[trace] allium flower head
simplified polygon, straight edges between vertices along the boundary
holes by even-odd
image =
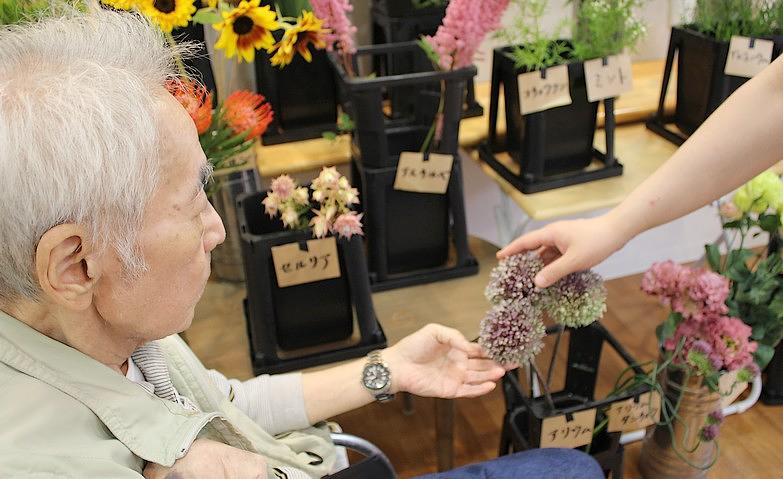
[[[523,364],[534,358],[543,348],[543,339],[546,333],[538,310],[529,304],[504,302],[494,306],[481,321],[479,343],[491,358],[502,365],[516,364]]]
[[[711,424],[706,426],[702,428],[701,433],[701,439],[707,442],[715,440],[719,434],[719,426],[715,424]]]
[[[595,272],[588,270],[570,274],[545,290],[543,306],[549,317],[558,323],[570,327],[581,327],[586,326],[600,319],[606,311],[606,299],[607,293],[602,277]]]
[[[490,279],[485,291],[485,296],[491,303],[496,304],[504,301],[523,302],[530,306],[541,297],[542,292],[535,285],[533,281],[536,275],[543,268],[544,263],[535,252],[528,252],[503,258],[490,274]]]
[[[720,424],[724,421],[724,417],[723,413],[721,409],[718,409],[709,414],[707,420],[709,424]]]

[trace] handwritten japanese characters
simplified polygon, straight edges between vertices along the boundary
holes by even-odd
[[[520,107],[523,115],[571,104],[572,100],[570,95],[568,69],[566,64],[548,68],[544,71],[536,71],[520,74],[518,78]]]
[[[650,392],[639,396],[638,398],[633,398],[612,404],[607,414],[609,419],[608,428],[608,432],[615,432],[620,431],[625,432],[643,429],[659,422],[661,413],[661,396],[656,392]]]
[[[751,78],[765,68],[772,61],[773,42],[769,40],[755,39],[739,36],[733,36],[730,41],[724,72],[729,75]]]
[[[570,415],[563,415],[546,418],[543,421],[541,429],[540,447],[545,448],[574,448],[590,444],[592,440],[596,414],[596,408],[584,411],[576,412]]]
[[[307,249],[303,250],[298,243],[291,243],[271,248],[278,285],[281,288],[323,280],[337,278],[341,276],[336,240],[332,237],[307,241]]]
[[[588,100],[592,102],[615,97],[632,89],[632,73],[630,56],[626,54],[621,54],[590,60],[584,62],[584,66]]]
[[[424,193],[443,194],[447,191],[453,164],[453,155],[431,153],[426,162],[422,153],[412,152],[402,152],[398,164],[394,187],[397,190]]]

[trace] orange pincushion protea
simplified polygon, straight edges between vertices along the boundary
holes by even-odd
[[[178,80],[169,82],[167,89],[179,102],[185,109],[194,121],[199,135],[201,135],[208,131],[212,121],[212,94],[202,85],[191,80]]]
[[[247,138],[248,140],[260,137],[266,131],[274,116],[271,106],[266,100],[264,96],[245,90],[233,92],[224,102],[224,107],[223,118],[236,134],[248,132]]]

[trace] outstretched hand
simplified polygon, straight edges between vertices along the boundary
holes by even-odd
[[[389,365],[392,372],[392,388],[394,392],[407,392],[424,397],[452,398],[481,396],[493,390],[497,381],[504,375],[506,369],[486,357],[482,349],[478,344],[470,342],[457,330],[440,325],[430,324],[384,351],[384,359]]]
[[[548,287],[566,275],[593,267],[624,246],[628,239],[621,225],[614,224],[608,215],[593,218],[556,222],[522,236],[513,241],[498,253],[498,258],[503,258],[526,251],[538,251],[546,265],[534,279],[536,286],[540,288]]]

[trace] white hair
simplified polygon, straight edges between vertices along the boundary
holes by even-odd
[[[166,81],[175,76],[175,51],[167,46],[160,31],[138,15],[97,10],[87,13],[71,11],[66,16],[0,29],[0,299],[37,298],[40,293],[34,267],[35,249],[43,234],[56,225],[73,222],[84,227],[92,244],[99,253],[114,247],[127,272],[137,276],[146,266],[136,247],[136,237],[145,208],[157,185],[160,173],[159,164],[158,112]]]

